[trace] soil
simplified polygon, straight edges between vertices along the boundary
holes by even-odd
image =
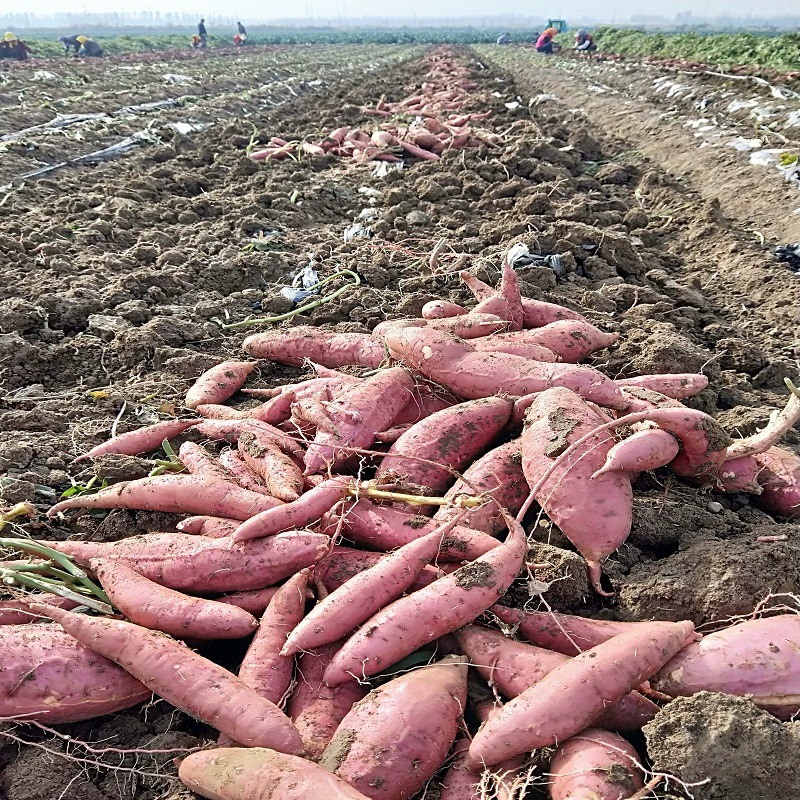
[[[244,156],[248,144],[318,135],[344,124],[373,124],[359,107],[408,95],[424,78],[420,47],[261,48],[224,56],[141,62],[35,64],[2,72],[6,104],[0,136],[51,120],[57,113],[98,113],[191,93],[197,98],[180,106],[82,123],[58,133],[31,132],[7,146],[0,181],[98,149],[148,126],[158,138],[111,162],[66,166],[36,180],[15,180],[0,196],[0,462],[3,501],[32,500],[42,512],[74,481],[87,483],[96,469],[70,461],[110,435],[179,414],[184,393],[198,373],[223,359],[240,357],[245,331],[222,331],[216,321],[287,312],[289,304],[278,292],[312,255],[322,276],[343,268],[358,271],[363,285],[293,321],[364,333],[386,318],[416,315],[430,299],[471,302],[455,271],[465,255],[479,278],[495,282],[501,253],[516,242],[563,257],[561,274],[541,265],[519,268],[523,294],[571,307],[622,339],[591,361],[612,376],[703,370],[711,387],[686,403],[714,415],[733,439],[757,430],[787,398],[782,378],[800,373],[800,278],[770,255],[771,245],[800,238],[797,188],[770,178],[731,148],[699,148],[675,96],[668,116],[652,81],[671,72],[545,61],[526,50],[495,47],[464,51],[479,85],[469,110],[493,112],[483,125],[501,135],[500,145],[447,153],[439,162],[408,162],[404,170],[377,176],[371,167],[326,157],[257,164]],[[703,626],[749,612],[769,592],[800,593],[798,528],[757,509],[746,494],[720,495],[659,472],[638,479],[633,535],[604,566],[617,595],[611,600],[591,596],[579,556],[547,519],[533,525],[532,562],[549,564],[536,578],[551,585],[543,597],[555,609],[619,619],[690,619]],[[59,754],[68,744],[16,726],[0,730],[0,798],[150,799],[176,791],[172,756],[86,756],[103,764],[65,761]],[[160,703],[59,730],[105,747],[184,748],[213,738],[212,731]],[[175,516],[140,512],[113,512],[26,523],[23,530],[39,538],[89,537],[111,541],[146,530],[174,530]],[[143,459],[105,457],[95,468],[110,481],[141,476],[153,466]],[[302,371],[264,363],[249,385],[268,387],[287,382]],[[678,770],[673,734],[653,722],[658,762]],[[737,763],[737,796],[762,796],[762,773]],[[754,764],[774,763],[775,741],[760,735],[747,744]],[[705,720],[725,716],[728,699],[712,696],[689,708]],[[728,786],[731,758],[703,766],[720,787]],[[235,665],[240,644],[208,645],[209,656]],[[342,236],[365,209],[371,210],[371,236]],[[448,242],[434,275],[427,268],[428,256],[441,237]],[[785,779],[769,791],[775,800],[798,796]],[[716,77],[693,75],[699,89],[722,92]],[[503,602],[526,603],[530,592],[519,583]],[[211,125],[188,133],[169,131],[169,122]],[[159,779],[125,771],[135,758]],[[273,232],[269,251],[251,247],[263,232]],[[734,701],[746,707],[755,732],[764,727],[747,701]],[[675,701],[659,719],[678,713],[693,701]],[[800,434],[794,429],[783,444],[797,450]],[[756,537],[783,534],[786,541],[758,543]],[[185,74],[191,82],[169,84],[167,74]],[[561,99],[527,103],[546,93]],[[39,743],[19,746],[8,735]],[[41,68],[58,78],[35,78]],[[198,440],[191,430],[176,440]]]

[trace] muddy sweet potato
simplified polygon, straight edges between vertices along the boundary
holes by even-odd
[[[257,365],[255,361],[243,362],[230,360],[222,362],[203,373],[192,386],[187,393],[183,404],[189,408],[194,408],[203,404],[222,404],[240,389]]]

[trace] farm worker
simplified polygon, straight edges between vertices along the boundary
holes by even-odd
[[[103,57],[103,51],[99,44],[91,38],[84,35],[76,36],[77,41],[82,45],[78,55],[90,57]]]
[[[198,34],[200,41],[200,47],[205,49],[207,42],[207,31],[204,20],[202,17],[198,25]]]
[[[31,48],[14,34],[8,31],[4,36],[3,40],[0,44],[2,51],[0,57],[21,60],[27,60],[28,54],[32,52]]]
[[[553,38],[555,29],[549,28],[539,36],[535,46],[536,51],[545,54],[552,54],[554,51],[554,47]]]
[[[193,34],[191,38],[191,46],[196,49],[196,48],[200,47],[201,43],[201,40],[198,34]]]
[[[242,44],[246,41],[247,35],[246,29],[240,21],[237,21],[238,33]]]
[[[233,42],[236,47],[240,46],[244,44],[244,42],[240,34],[236,33],[233,38]]]
[[[62,36],[57,40],[64,45],[65,50],[65,54],[69,54],[70,48],[73,48],[76,55],[80,49],[81,44],[78,40],[78,35],[73,35],[71,36]]]
[[[511,38],[510,33],[507,32],[502,34],[497,38],[496,43],[498,45],[503,45],[511,43]]]
[[[591,34],[590,34],[584,29],[579,29],[576,34],[574,48],[576,51],[589,52],[596,50],[597,46]]]

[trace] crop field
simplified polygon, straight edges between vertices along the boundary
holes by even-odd
[[[47,59],[0,65],[0,570],[0,800],[413,799],[797,800],[800,685],[800,255],[789,252],[800,239],[800,100],[787,58],[760,59],[772,72],[751,74],[720,57],[717,67],[537,55],[530,46],[444,45],[399,42],[131,52],[101,60]],[[637,56],[664,55],[618,39],[610,49]],[[700,63],[711,57],[688,49],[671,55]]]

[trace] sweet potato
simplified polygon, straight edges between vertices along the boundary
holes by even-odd
[[[459,404],[435,413],[415,425],[395,442],[381,462],[376,473],[376,479],[392,474],[401,476],[403,481],[425,487],[436,495],[454,481],[452,470],[460,470],[474,460],[498,435],[509,419],[512,405],[509,400],[499,397],[488,397]]]
[[[512,640],[495,631],[468,625],[455,633],[461,650],[469,659],[470,664],[508,698],[513,699],[537,683],[547,674],[568,661],[570,657],[553,651]],[[596,722],[597,726],[613,730],[625,731],[638,730],[652,719],[659,710],[658,706],[637,692],[630,692],[606,708]]]
[[[470,344],[476,352],[492,352],[505,353],[522,357],[533,361],[553,363],[563,360],[556,353],[544,346],[526,341],[517,335],[528,331],[520,331],[512,333],[492,335],[470,341]]]
[[[350,633],[384,607],[402,595],[414,582],[423,567],[434,559],[443,541],[455,524],[454,520],[438,527],[430,533],[406,544],[380,560],[376,565],[359,573],[319,602],[291,631],[281,650],[281,656],[290,656],[297,652],[333,643]]]
[[[177,638],[212,639],[236,639],[251,635],[258,626],[257,620],[249,613],[238,607],[196,597],[192,597],[162,586],[139,574],[118,560],[106,559],[91,559],[90,566],[114,606],[122,612],[126,618],[140,626],[166,633]]]
[[[725,492],[746,492],[754,494],[761,494],[763,490],[759,482],[759,476],[762,471],[762,467],[755,456],[748,455],[740,458],[734,458],[723,462],[716,477],[716,487]]]
[[[467,696],[467,660],[457,656],[447,656],[436,664],[404,674],[385,684],[357,703],[342,721],[320,761],[320,765],[342,778],[372,800],[404,800],[416,794],[439,769],[455,739]]]
[[[679,400],[694,396],[707,388],[709,381],[705,375],[690,373],[674,373],[676,374],[647,375],[624,379],[618,379],[614,382],[619,386],[640,388],[655,391],[674,399]]]
[[[257,365],[255,361],[243,362],[230,360],[222,362],[203,373],[196,381],[188,391],[184,403],[187,408],[194,408],[203,404],[219,404],[223,403],[239,390]]]
[[[62,501],[50,508],[46,515],[51,517],[63,511],[76,508],[99,508],[106,509],[121,508],[223,517],[244,520],[261,512],[279,505],[280,501],[267,495],[251,492],[233,483],[201,475],[184,475],[176,474],[144,478],[115,484],[92,494],[81,494]]]
[[[239,454],[238,450],[227,449],[222,451],[219,457],[220,464],[229,472],[231,479],[243,488],[256,493],[271,496],[268,489],[248,466]],[[282,506],[278,505],[273,508],[278,508]]]
[[[763,492],[756,498],[756,503],[772,513],[793,518],[800,516],[800,457],[784,449],[773,446],[764,453],[757,454],[755,458],[761,469],[758,480]]]
[[[617,734],[594,728],[589,728],[559,745],[552,758],[549,768],[548,790],[551,800],[576,800],[580,798],[591,798],[595,800],[626,800],[644,786],[643,773],[639,763],[639,755],[633,746]]]
[[[455,303],[441,300],[427,302],[421,309],[421,316],[426,319],[436,319],[447,318],[467,314],[467,309]]]
[[[334,735],[337,728],[356,702],[364,698],[369,688],[355,680],[331,688],[323,682],[324,670],[340,647],[340,643],[333,643],[323,647],[303,652],[298,659],[296,683],[288,702],[288,713],[300,733],[305,745],[306,756],[316,761],[321,757]]]
[[[186,442],[181,445],[178,454],[178,458],[190,474],[213,477],[233,483],[233,477],[227,469],[217,461],[201,446],[191,442]]]
[[[518,633],[529,642],[542,648],[570,656],[574,656],[614,637],[637,627],[642,628],[648,622],[624,622],[601,620],[552,612],[528,612],[499,605],[495,605],[489,610],[506,624],[515,627]]]
[[[552,670],[533,686],[508,703],[478,731],[470,747],[468,762],[473,770],[498,763],[517,754],[552,745],[572,736],[593,724],[608,706],[657,672],[667,661],[681,649],[693,631],[692,623],[653,622],[647,629],[641,628],[617,636],[573,658]],[[563,698],[572,698],[567,706]]]
[[[503,353],[476,352],[469,344],[449,335],[426,328],[391,331],[384,337],[391,355],[435,382],[468,399],[476,399],[502,393],[516,397],[544,390],[552,386],[567,387],[596,404],[622,409],[628,405],[619,388],[601,373],[589,367],[567,364],[533,362],[521,357]]]
[[[623,474],[612,472],[591,478],[603,465],[615,440],[605,430],[589,440],[553,470],[554,459],[570,445],[606,421],[600,414],[572,391],[562,388],[553,388],[539,394],[529,409],[521,442],[524,474],[537,500],[544,510],[586,559],[592,585],[599,594],[607,594],[600,585],[601,561],[616,550],[629,536],[632,517],[632,493],[630,479]]]
[[[229,443],[237,443],[240,436],[243,432],[249,432],[272,439],[287,453],[302,458],[303,448],[291,435],[281,429],[259,420],[250,419],[242,420],[206,420],[197,427],[197,431],[200,435],[211,439],[225,441]]]
[[[526,534],[519,524],[509,519],[510,533],[503,544],[467,565],[423,588],[395,601],[372,617],[348,640],[326,670],[325,679],[332,686],[353,678],[374,675],[423,646],[473,620],[495,602],[509,588],[523,564],[527,549]]]
[[[305,759],[264,748],[217,748],[193,753],[182,760],[179,766],[179,776],[184,785],[200,796],[209,800],[323,800],[368,800],[365,796],[342,780]]]
[[[505,260],[501,270],[501,281],[497,290],[480,300],[471,313],[484,313],[495,314],[507,322],[511,331],[519,331],[523,326],[524,315],[521,296],[519,291],[517,275]]]
[[[248,419],[253,418],[251,414],[244,410],[237,409],[227,405],[215,404],[200,404],[195,409],[196,413],[206,419],[223,420],[235,420]]]
[[[303,570],[286,582],[273,597],[260,621],[259,627],[245,655],[238,672],[239,679],[279,707],[283,706],[288,694],[292,680],[294,660],[291,656],[281,652],[281,648],[286,644],[287,636],[297,627],[304,615],[309,574],[308,570]]]
[[[238,443],[238,452],[244,462],[264,483],[270,495],[284,502],[290,502],[298,499],[303,490],[303,476],[301,468],[289,455],[285,454],[279,446],[272,438],[246,431],[240,435]]]
[[[307,358],[323,366],[335,368],[350,365],[359,365],[369,369],[378,368],[385,357],[385,351],[380,339],[365,334],[349,333],[337,333],[310,326],[297,326],[249,336],[243,342],[243,349],[253,357],[266,359],[299,367]]]
[[[3,655],[3,664],[0,670],[0,718],[18,718],[22,721],[35,720],[48,724],[76,722],[113,713],[151,698],[150,690],[115,664],[81,644],[55,625],[10,624],[0,626],[0,650]]]
[[[280,587],[275,586],[262,589],[247,590],[223,595],[216,598],[216,602],[233,605],[243,609],[254,616],[259,617],[264,613],[272,599]]]
[[[800,711],[800,615],[790,613],[746,621],[704,636],[700,641],[689,644],[664,665],[652,682],[654,688],[673,697],[691,695],[701,691],[717,692],[750,697],[755,704],[787,721]]]
[[[499,509],[504,509],[513,515],[518,512],[529,493],[529,488],[522,469],[522,459],[519,440],[513,440],[491,450],[472,464],[446,493],[446,498],[455,498],[461,495],[473,496],[477,493],[487,495],[488,501],[477,508],[459,509],[454,506],[441,506],[434,516],[435,520],[445,520],[462,513],[461,526],[494,535],[505,529],[506,523]]]
[[[203,419],[191,419],[187,420],[171,419],[113,437],[105,442],[92,448],[86,453],[78,457],[74,461],[80,461],[106,454],[136,455],[153,451],[160,448],[163,441],[175,437],[192,427],[201,423]]]
[[[206,536],[213,538],[220,538],[232,535],[235,530],[240,525],[239,521],[220,517],[208,516],[196,516],[189,517],[177,523],[176,527],[178,531],[182,533]]]
[[[328,592],[332,592],[354,576],[380,562],[386,556],[380,553],[363,551],[341,546],[334,546],[326,556],[317,563],[314,570],[315,578],[324,588]]]
[[[36,621],[37,615],[32,612],[30,608],[31,602],[50,604],[71,610],[79,605],[79,603],[68,599],[51,594],[37,594],[29,595],[30,600],[14,599],[0,599],[0,625],[23,625]],[[6,562],[2,562],[4,567]]]
[[[611,346],[619,339],[619,334],[604,332],[587,322],[579,320],[564,320],[551,323],[543,327],[530,330],[521,330],[504,334],[498,333],[476,341],[473,346],[478,350],[513,352],[503,347],[516,345],[520,347],[545,348],[546,352],[555,353],[558,358],[548,358],[536,359],[552,361],[559,360],[565,363],[576,364],[595,351]],[[520,350],[520,355],[524,355],[524,351]],[[536,358],[532,355],[527,357]]]
[[[673,461],[681,449],[677,440],[672,434],[658,428],[647,428],[638,431],[612,446],[607,455],[604,465],[590,477],[594,479],[608,472],[618,472],[628,474],[633,481],[641,472],[650,471],[666,465]]]
[[[117,559],[159,585],[182,591],[202,593],[224,592],[257,589],[274,584],[321,559],[326,553],[330,544],[328,537],[316,533],[291,531],[266,539],[235,543],[230,538],[212,538],[174,533],[155,533],[132,537],[111,543],[69,541],[63,542],[41,542],[47,546],[73,557],[79,565],[86,567],[92,558]]]
[[[249,747],[270,747],[283,752],[301,753],[303,746],[298,732],[291,722],[276,706],[260,696],[225,669],[195,653],[181,643],[166,636],[127,622],[108,618],[92,617],[47,606],[35,606],[38,612],[53,619],[73,637],[99,654],[117,663],[151,690],[176,707],[215,728],[233,740]]]
[[[319,519],[345,497],[352,482],[352,478],[339,477],[326,480],[302,494],[298,499],[254,516],[240,526],[233,535],[234,541],[244,541],[249,539],[260,538],[284,531],[302,528]]]
[[[425,382],[416,382],[412,390],[410,400],[397,415],[393,422],[393,426],[402,426],[410,424],[415,424],[437,412],[458,404],[460,399],[441,389]]]
[[[378,324],[373,330],[373,337],[383,337],[390,331],[411,328],[428,328],[449,333],[462,339],[472,340],[481,337],[485,337],[496,332],[507,330],[509,323],[498,315],[487,313],[470,312],[464,315],[434,319],[414,318],[404,318],[388,320]]]
[[[347,388],[331,402],[320,408],[318,415],[313,421],[318,426],[314,441],[310,444],[305,456],[306,474],[325,472],[332,466],[345,462],[352,454],[351,448],[369,448],[374,442],[376,432],[388,428],[408,401],[414,385],[413,378],[405,368],[393,367],[379,372],[361,383]]]

